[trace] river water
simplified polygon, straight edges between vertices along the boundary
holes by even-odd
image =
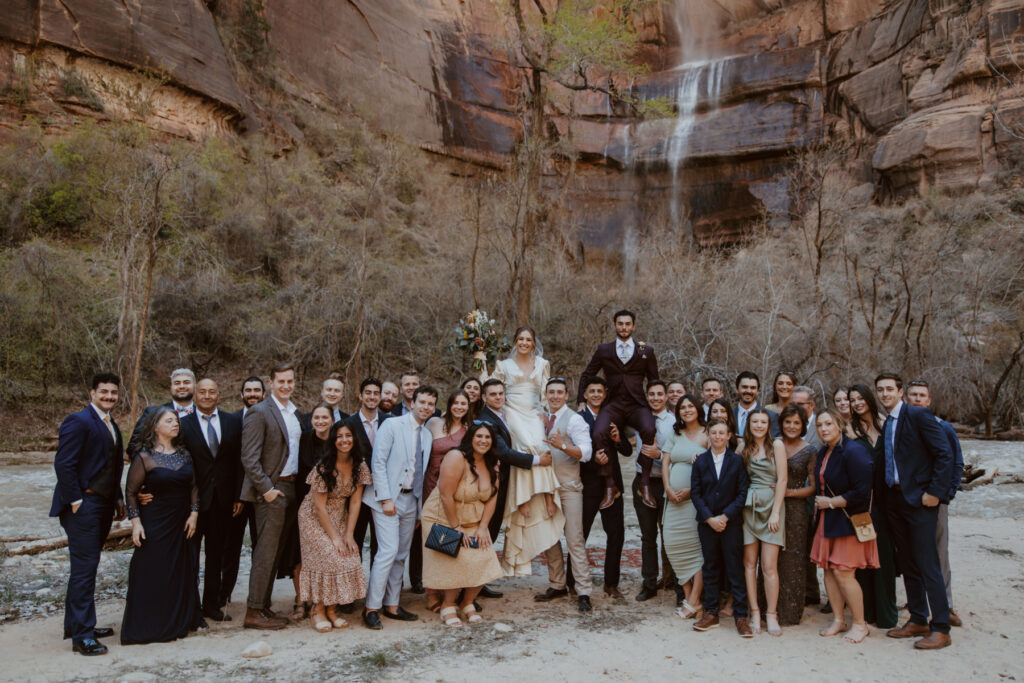
[[[0,538],[53,537],[63,535],[57,519],[47,517],[56,477],[47,459],[53,455],[39,454],[28,464],[0,465]],[[1024,518],[1024,483],[999,483],[960,492],[952,503],[951,514],[984,518],[1005,517]],[[962,444],[965,461],[987,468],[998,467],[1000,473],[1014,475],[1024,480],[1024,442],[1011,442],[964,440]],[[13,456],[0,455],[0,462],[9,462]]]

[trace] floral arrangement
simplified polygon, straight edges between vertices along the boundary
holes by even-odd
[[[496,359],[498,355],[509,350],[511,346],[510,340],[498,331],[496,323],[484,310],[473,310],[460,319],[455,331],[457,339],[451,348],[473,356],[473,369],[482,370],[485,362],[490,362]]]

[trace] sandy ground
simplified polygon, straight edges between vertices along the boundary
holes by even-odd
[[[987,506],[979,517],[978,499],[966,506],[971,516],[959,513],[959,497],[951,513],[951,556],[953,560],[955,604],[966,626],[953,630],[953,647],[937,652],[915,652],[909,642],[886,638],[881,630],[872,628],[871,637],[859,646],[816,635],[830,618],[808,607],[802,625],[787,628],[780,639],[762,635],[749,640],[740,639],[728,618],[718,630],[700,634],[673,615],[674,595],[663,592],[655,599],[641,604],[631,599],[639,587],[639,569],[625,566],[621,587],[628,600],[614,601],[596,592],[594,613],[581,616],[570,599],[537,605],[531,597],[547,585],[544,566],[534,563],[535,576],[498,582],[506,597],[484,601],[484,624],[453,631],[444,629],[420,596],[403,593],[403,605],[420,615],[420,621],[408,624],[386,620],[383,632],[366,630],[354,613],[349,628],[318,635],[306,621],[279,632],[263,633],[241,629],[245,578],[241,576],[228,612],[236,619],[175,643],[120,647],[116,637],[108,640],[110,655],[89,659],[72,653],[69,642],[61,641],[62,613],[22,618],[0,626],[0,680],[307,680],[311,679],[469,681],[483,677],[508,680],[677,680],[694,675],[714,679],[776,680],[801,675],[838,680],[1020,680],[1024,675],[1024,641],[1012,618],[1024,604],[1024,541],[1020,517],[996,516],[1001,504]],[[0,571],[19,583],[35,578],[63,593],[52,573],[66,562],[59,550],[34,559],[11,558]],[[115,590],[104,593],[99,605],[99,624],[119,627],[124,603]],[[636,558],[639,535],[631,505],[627,503],[627,558]],[[128,553],[105,553],[103,569],[112,576],[121,575]],[[243,659],[242,650],[260,639],[269,644],[274,653],[261,659]],[[290,582],[281,580],[275,589],[275,609],[288,610],[292,600]],[[1019,492],[1013,491],[964,492],[962,498],[985,495],[993,504]],[[604,537],[597,528],[591,545],[601,545]]]

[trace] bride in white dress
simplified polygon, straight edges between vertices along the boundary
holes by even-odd
[[[558,542],[562,536],[565,522],[557,492],[558,482],[552,466],[535,466],[530,469],[511,467],[506,508],[503,512],[503,524],[506,528],[502,565],[507,576],[531,575],[531,560]],[[544,410],[541,403],[545,386],[550,376],[550,363],[543,358],[533,330],[522,326],[515,334],[515,349],[510,357],[498,361],[491,376],[505,383],[505,416],[512,441],[511,448],[539,456],[550,449],[545,442]]]

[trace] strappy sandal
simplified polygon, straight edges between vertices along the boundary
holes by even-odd
[[[427,608],[431,611],[435,613],[439,612],[443,603],[443,598],[441,595],[433,594],[427,594]]]
[[[326,611],[326,616],[334,628],[344,628],[348,626],[348,623],[345,619],[338,616],[333,608],[331,608]]]
[[[312,627],[319,633],[327,633],[332,629],[332,625],[323,612],[311,612],[310,619]]]
[[[675,614],[679,617],[685,620],[693,619],[698,617],[702,610],[702,607],[695,607],[691,605],[685,600],[684,600],[681,606],[675,610]]]
[[[870,636],[870,630],[866,623],[863,627],[864,631],[862,635],[858,638],[852,637],[849,635],[844,635],[843,640],[848,643],[855,644],[861,643],[864,639]],[[855,629],[860,627],[855,624],[850,630]]]
[[[477,611],[474,605],[471,602],[470,604],[462,608],[463,615],[469,624],[476,624],[481,622],[482,618]]]
[[[819,635],[825,637],[829,637],[838,635],[849,629],[845,621],[833,620],[830,626],[819,631]]]
[[[777,637],[783,634],[778,622],[777,613],[770,612],[766,612],[766,618],[767,632],[769,635]]]
[[[463,625],[458,616],[458,608],[454,606],[448,606],[450,607],[445,607],[440,610],[440,619],[446,627],[460,627]]]
[[[761,617],[759,609],[754,609],[750,611],[749,622],[752,634],[757,635],[761,633]]]

